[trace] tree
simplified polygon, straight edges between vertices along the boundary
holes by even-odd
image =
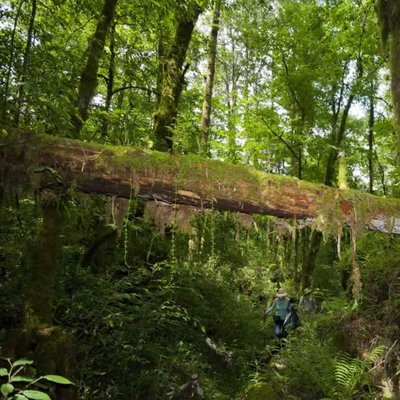
[[[204,97],[202,113],[202,136],[201,140],[202,146],[202,154],[209,154],[208,146],[209,148],[209,135],[211,118],[212,100],[212,96],[214,81],[216,57],[217,55],[217,43],[219,27],[219,23],[221,8],[221,0],[215,0],[212,22],[212,26],[209,39],[208,61],[207,70],[205,76],[205,80]]]
[[[231,165],[192,156],[173,156],[157,152],[151,153],[126,149],[120,154],[111,148],[104,148],[47,136],[16,131],[5,140],[6,145],[0,165],[0,171],[4,181],[23,186],[30,186],[31,174],[46,173],[52,176],[49,182],[38,186],[42,188],[57,186],[66,187],[73,185],[77,190],[87,193],[96,193],[127,198],[135,196],[145,200],[155,199],[171,203],[186,204],[201,208],[210,208],[248,213],[273,215],[286,218],[315,219],[315,227],[326,232],[337,232],[338,225],[349,223],[356,223],[362,227],[366,225],[373,229],[398,232],[398,221],[393,226],[387,222],[392,217],[399,218],[398,203],[396,199],[384,199],[360,193],[356,195],[351,191],[340,190],[321,185],[306,183],[292,178],[269,175],[240,166]],[[20,152],[20,156],[16,158],[16,152]],[[19,148],[21,142],[24,148]]]
[[[19,126],[21,111],[23,105],[25,92],[24,87],[26,83],[31,54],[31,50],[33,42],[33,35],[36,15],[37,5],[37,0],[32,0],[31,12],[31,16],[30,16],[26,42],[23,58],[22,69],[21,71],[19,89],[17,95],[16,104],[17,102],[14,119],[14,125]]]
[[[12,68],[15,60],[16,46],[16,42],[15,44],[16,39],[17,27],[20,16],[22,11],[22,7],[24,4],[25,0],[21,0],[18,6],[14,17],[13,26],[11,34],[9,53],[7,61],[4,65],[7,65],[7,69],[5,74],[4,81],[5,81],[4,90],[2,94],[2,112],[1,117],[3,121],[7,121],[7,113],[9,112],[8,107],[8,101],[10,85]]]
[[[198,4],[189,2],[183,9],[177,8],[175,11],[175,29],[173,34],[173,38],[167,38],[165,44],[162,40],[158,55],[160,66],[158,70],[159,94],[157,104],[153,118],[155,143],[154,148],[163,151],[171,151],[173,146],[173,142],[172,138],[178,112],[178,107],[180,98],[184,85],[185,75],[189,67],[188,63],[184,68],[185,57],[197,19],[202,10]]]
[[[400,125],[400,5],[398,1],[394,0],[377,0],[377,11],[381,29],[381,35],[385,47],[389,41],[390,64],[391,74],[391,87],[396,121]]]
[[[89,41],[87,52],[88,54],[85,66],[81,74],[79,86],[77,106],[78,104],[78,115],[73,115],[73,131],[72,136],[76,138],[78,137],[85,121],[87,121],[90,103],[93,99],[98,82],[98,72],[100,60],[103,52],[106,39],[106,37],[112,25],[115,10],[118,0],[105,0],[103,8],[98,20],[97,26],[92,38]]]

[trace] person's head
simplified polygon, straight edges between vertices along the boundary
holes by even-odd
[[[287,297],[287,294],[284,288],[282,288],[282,287],[278,289],[276,295],[277,298],[283,298]]]
[[[312,290],[309,288],[305,288],[304,291],[304,295],[311,295],[312,294]]]

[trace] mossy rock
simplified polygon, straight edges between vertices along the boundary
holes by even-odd
[[[266,383],[257,383],[253,385],[252,385],[247,388],[245,399],[248,400],[280,400],[280,397],[278,395],[271,386],[270,384]]]

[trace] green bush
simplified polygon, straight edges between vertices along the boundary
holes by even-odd
[[[317,400],[327,396],[335,385],[334,372],[334,360],[335,350],[328,340],[323,340],[318,336],[312,326],[304,324],[297,332],[290,337],[287,345],[277,359],[277,363],[283,366],[283,370],[279,371],[278,379],[282,380],[284,396],[294,395],[297,399],[312,400]]]

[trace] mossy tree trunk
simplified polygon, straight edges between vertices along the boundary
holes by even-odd
[[[382,38],[386,46],[388,39],[390,42],[389,47],[391,71],[391,86],[397,123],[400,124],[400,3],[396,0],[377,0],[377,10],[381,28]]]
[[[400,123],[400,2],[397,0],[377,0],[377,11],[381,29],[381,34],[384,45],[386,46],[389,40],[390,69],[391,67],[391,88],[394,106],[395,118],[398,126]]]
[[[351,107],[354,99],[354,95],[350,94],[347,101],[341,117],[339,128],[336,131],[334,124],[332,131],[332,145],[328,155],[328,157],[325,175],[325,185],[331,186],[335,184],[336,176],[335,172],[335,168],[336,164],[345,134],[348,116]]]
[[[302,264],[302,269],[300,282],[300,286],[301,290],[312,287],[312,275],[315,269],[316,263],[316,259],[320,249],[322,241],[323,236],[320,231],[316,231],[310,230],[307,235],[304,244],[304,250]]]
[[[340,178],[336,168],[346,131],[348,116],[355,97],[351,88],[346,102],[342,112],[341,111],[341,101],[343,96],[345,85],[344,78],[341,83],[340,98],[338,103],[332,102],[332,121],[331,146],[328,155],[326,166],[324,182],[326,186],[334,186],[340,179],[339,188],[345,190],[348,183],[344,182],[345,172],[343,165],[339,168]],[[309,253],[305,260],[304,269],[304,287],[308,286],[307,282],[315,268],[315,262],[323,237],[321,232],[315,232],[311,237],[308,249]],[[363,77],[362,57],[360,52],[357,59],[357,75],[355,80],[353,86],[357,85],[359,80]],[[338,118],[341,112],[340,123]],[[345,162],[344,157],[341,162]]]
[[[105,115],[103,120],[101,133],[103,138],[106,138],[108,134],[109,124],[109,119],[108,114],[110,111],[112,102],[114,86],[115,68],[115,59],[116,55],[115,46],[115,35],[116,25],[114,22],[111,27],[110,42],[110,57],[109,62],[108,75],[106,78],[106,84],[107,88],[106,99],[104,107]]]
[[[76,138],[78,137],[85,121],[88,119],[90,102],[91,102],[95,94],[98,83],[98,72],[100,60],[103,52],[108,31],[110,30],[118,0],[105,0],[102,11],[100,15],[94,35],[89,41],[87,52],[88,54],[85,66],[82,72],[79,84],[78,99],[77,103],[78,109],[78,115],[72,115],[73,129],[72,136]]]
[[[396,16],[396,26],[393,26],[391,33],[390,47],[391,75],[391,88],[393,99],[395,115],[397,125],[400,125],[400,3],[396,0],[392,0],[393,6],[393,12]]]
[[[282,50],[281,54],[288,87],[292,100],[291,120],[293,121],[292,130],[295,135],[299,138],[295,143],[290,143],[281,136],[269,128],[271,132],[285,145],[291,154],[292,162],[291,162],[293,174],[291,175],[299,177],[297,178],[302,180],[303,161],[303,138],[305,135],[307,130],[306,123],[306,117],[309,111],[302,103],[296,91],[291,82],[289,67],[286,55]]]
[[[14,21],[13,27],[10,40],[10,53],[8,59],[8,63],[6,67],[7,70],[5,80],[4,86],[2,90],[2,98],[1,109],[2,109],[1,116],[2,121],[8,121],[8,116],[9,108],[8,103],[9,91],[11,79],[11,75],[15,57],[15,42],[18,23],[22,11],[22,7],[26,0],[20,0],[15,16]]]
[[[205,79],[204,98],[202,112],[202,136],[201,141],[202,145],[201,151],[204,156],[208,155],[209,151],[209,134],[211,121],[212,99],[217,51],[217,43],[219,28],[219,23],[221,8],[221,0],[215,0],[211,31],[209,39],[208,62]]]
[[[57,269],[60,244],[60,234],[62,222],[62,217],[54,198],[48,198],[54,196],[50,191],[46,191],[46,198],[42,198],[42,214],[43,220],[39,228],[36,241],[31,250],[30,275],[26,297],[26,324],[51,324],[53,315],[52,308],[52,302],[53,288]]]
[[[369,98],[369,108],[368,131],[368,165],[369,187],[369,191],[372,195],[374,192],[374,164],[373,160],[374,154],[374,133],[375,115],[375,111],[374,96],[371,95]]]
[[[209,160],[193,155],[187,156],[145,151],[131,148],[117,148],[86,143],[74,140],[4,128],[10,132],[9,137],[3,137],[0,161],[0,174],[3,184],[31,188],[39,171],[47,170],[56,173],[58,179],[66,186],[72,185],[76,190],[86,193],[94,193],[120,197],[128,199],[133,196],[145,200],[156,200],[174,204],[184,204],[196,207],[256,214],[272,215],[285,218],[312,219],[323,220],[325,226],[316,223],[315,228],[329,232],[341,224],[349,224],[355,217],[353,210],[357,210],[357,224],[371,229],[400,234],[400,203],[398,199],[381,198],[364,193],[334,188],[319,184],[315,184],[288,177],[268,174],[254,170],[246,166],[226,164],[216,160]]]
[[[240,75],[240,69],[238,66],[238,61],[236,57],[234,57],[230,60],[222,63],[224,74],[223,80],[224,82],[227,114],[226,118],[227,128],[227,155],[229,160],[234,163],[237,163],[238,159],[237,155],[238,147],[236,143],[237,132],[236,125],[237,115],[238,87],[238,82]],[[230,48],[231,54],[236,54],[236,43],[234,38],[236,32],[235,27],[229,25],[227,34],[230,39]]]
[[[332,134],[331,139],[332,145],[328,154],[324,181],[326,186],[333,186],[339,179],[339,173],[336,179],[336,166],[342,144],[345,134],[349,112],[354,100],[354,95],[350,93],[342,113],[339,126],[337,127],[339,121],[340,103],[338,106],[337,110],[333,109],[333,113]],[[309,240],[305,257],[303,261],[302,278],[302,289],[310,287],[311,277],[315,268],[316,259],[323,239],[323,235],[319,230],[311,233]],[[343,164],[340,169],[341,177],[343,174]],[[340,188],[340,189],[344,189],[347,184]],[[343,181],[339,183],[343,186]],[[346,175],[344,172],[344,178]]]
[[[159,91],[158,102],[153,116],[154,148],[161,151],[171,151],[173,147],[173,131],[178,113],[178,107],[181,94],[183,89],[185,74],[189,66],[184,66],[186,55],[197,19],[201,11],[200,7],[196,5],[190,12],[177,12],[177,18],[175,34],[172,44],[168,52],[164,47],[164,43],[160,48],[159,55],[162,59],[160,61],[159,75],[157,79]]]
[[[42,212],[42,221],[39,226],[36,239],[30,249],[30,274],[27,279],[25,298],[25,312],[23,325],[10,331],[6,332],[3,349],[4,354],[11,358],[27,358],[33,360],[37,375],[56,374],[66,377],[73,381],[76,375],[75,367],[76,363],[74,342],[72,336],[60,328],[53,325],[53,307],[52,303],[54,286],[59,262],[60,244],[60,235],[62,227],[63,217],[59,200],[59,193],[49,189],[44,189],[40,195],[40,204]],[[57,387],[52,395],[53,400],[77,400],[78,396],[75,387]]]
[[[16,103],[16,108],[14,118],[14,122],[15,126],[19,126],[22,109],[25,97],[25,84],[27,77],[30,61],[32,44],[33,42],[34,26],[36,17],[37,5],[37,0],[32,0],[32,4],[31,13],[27,34],[27,38],[24,52],[22,68],[21,73],[19,80],[20,84],[18,88],[17,98]]]

